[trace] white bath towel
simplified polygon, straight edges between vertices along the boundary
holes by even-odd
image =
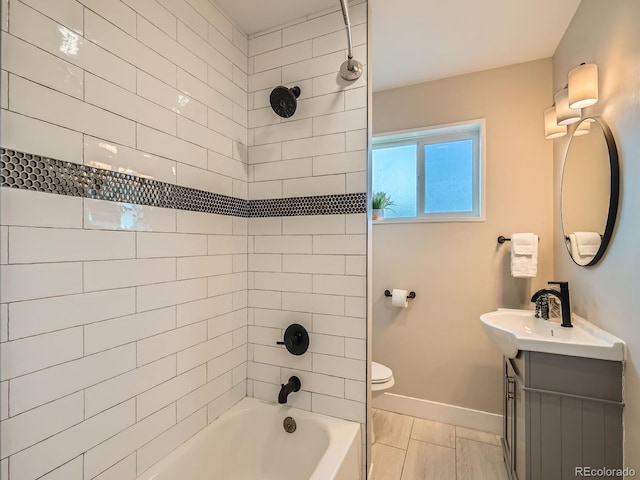
[[[532,233],[516,233],[511,235],[511,273],[514,278],[531,278],[537,276],[538,246],[538,236]]]
[[[578,250],[581,256],[595,256],[600,247],[601,241],[601,237],[599,233],[595,232],[575,232],[575,236]]]

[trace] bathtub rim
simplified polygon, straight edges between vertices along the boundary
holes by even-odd
[[[334,477],[349,455],[353,453],[354,447],[357,454],[357,462],[359,466],[361,451],[361,427],[360,423],[298,408],[287,405],[281,405],[251,397],[244,397],[223,414],[204,427],[190,438],[156,463],[136,476],[134,480],[154,480],[169,466],[185,457],[206,438],[221,420],[230,420],[246,411],[255,410],[263,410],[275,413],[283,419],[287,416],[302,418],[314,419],[325,425],[329,438],[328,446],[318,462],[309,480],[326,480]]]

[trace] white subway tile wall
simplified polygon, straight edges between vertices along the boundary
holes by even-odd
[[[243,218],[2,188],[0,220],[0,477],[9,480],[132,480],[247,395],[275,402],[281,383],[294,373],[302,379],[302,390],[290,396],[290,405],[364,423],[366,416],[365,315],[366,213],[285,217]],[[346,54],[346,40],[338,7],[249,38],[210,0],[61,0],[55,3],[39,0],[2,0],[0,91],[1,147],[249,200],[366,192],[367,156],[367,75],[350,84],[336,76]],[[269,92],[279,84],[301,87],[298,110],[293,119],[280,119],[269,107]],[[290,323],[302,323],[311,333],[311,348],[299,358],[275,344]],[[356,57],[366,64],[366,2],[355,0],[350,5]]]
[[[49,480],[132,479],[246,396],[247,340],[247,220],[227,216],[1,188],[1,259],[0,412],[0,477],[9,480]],[[9,0],[1,5],[3,19],[1,69],[2,147],[222,194],[248,199],[247,137],[248,39],[210,0],[169,1],[141,0],[65,0],[54,2]]]
[[[366,423],[366,311],[359,307],[365,304],[366,286],[366,213],[307,216],[249,218],[248,231],[249,338],[248,395],[274,402],[282,384],[293,374],[301,379],[301,391],[288,396],[292,405],[317,412]],[[249,158],[249,200],[366,192],[367,146],[367,100],[366,73],[354,83],[343,81],[337,73],[346,56],[346,40],[342,15],[336,2],[337,8],[249,38]],[[269,93],[278,85],[301,88],[296,114],[287,120],[279,118],[269,106]],[[300,323],[310,331],[310,349],[300,358],[289,354],[284,347],[275,345],[290,323]],[[356,58],[366,64],[367,3],[355,1],[350,6]]]

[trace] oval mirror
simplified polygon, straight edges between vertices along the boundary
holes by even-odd
[[[561,192],[561,215],[563,232],[567,249],[574,262],[581,266],[591,266],[596,264],[603,256],[612,235],[617,213],[619,190],[619,173],[618,156],[614,138],[607,124],[599,116],[582,120],[576,128],[568,146],[563,169]]]

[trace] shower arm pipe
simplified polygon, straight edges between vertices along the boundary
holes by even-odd
[[[353,60],[352,37],[350,20],[349,15],[348,9],[347,0],[340,0],[347,36],[348,44],[348,69],[353,70],[354,61]]]

